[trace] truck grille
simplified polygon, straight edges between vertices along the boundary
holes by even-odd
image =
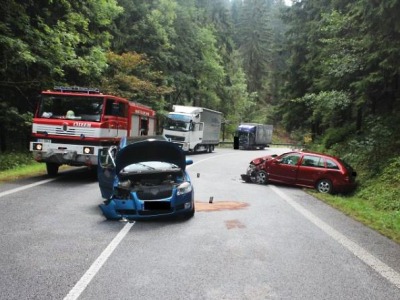
[[[63,126],[58,126],[40,125],[36,125],[36,132],[39,133],[46,133],[49,135],[54,135],[71,136],[75,136],[80,137],[78,136],[83,135],[87,137],[95,137],[96,133],[96,129],[94,128],[89,128],[81,127],[77,128],[70,126],[66,127],[68,128],[63,128]]]
[[[170,135],[165,135],[166,137],[167,138],[171,140],[172,141],[184,141],[185,139],[185,137]]]

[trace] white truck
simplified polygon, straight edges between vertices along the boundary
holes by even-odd
[[[173,107],[173,111],[168,113],[163,129],[163,135],[174,143],[180,145],[185,152],[212,152],[219,143],[222,119],[222,113],[202,107],[175,105]]]

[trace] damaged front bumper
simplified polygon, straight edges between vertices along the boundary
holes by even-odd
[[[82,165],[97,165],[97,157],[94,155],[81,155],[76,152],[78,151],[62,150],[49,150],[47,151],[33,151],[33,157],[36,161],[41,162],[45,162],[56,163],[60,165],[64,164],[71,165],[81,166]]]
[[[248,183],[255,183],[256,181],[257,172],[257,168],[254,164],[250,164],[247,169],[246,172],[246,174],[241,174],[241,176],[242,180]]]
[[[131,199],[120,199],[112,197],[99,206],[104,216],[110,220],[119,220],[124,219],[135,220],[155,218],[194,213],[194,202],[192,193],[176,196],[170,198],[155,200],[140,200],[135,193],[131,193]]]

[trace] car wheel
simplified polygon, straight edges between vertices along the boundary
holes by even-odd
[[[266,184],[267,182],[267,177],[268,177],[266,172],[262,170],[260,171],[258,171],[256,177],[256,182],[259,184]]]
[[[333,189],[333,186],[331,181],[327,179],[323,179],[319,181],[318,182],[316,186],[317,191],[321,193],[332,193]]]
[[[55,163],[46,163],[46,167],[48,175],[51,177],[53,177],[57,175],[58,173],[59,168],[59,164]]]

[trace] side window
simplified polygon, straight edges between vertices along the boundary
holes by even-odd
[[[298,154],[289,154],[285,156],[281,159],[281,164],[296,165],[298,162],[300,158],[300,155]]]
[[[126,117],[128,112],[128,104],[126,103],[120,102],[116,102],[116,101],[111,99],[107,99],[106,104],[105,116],[106,115],[111,116],[115,116]]]
[[[324,162],[322,158],[317,156],[306,155],[303,157],[302,166],[320,167],[324,167]]]
[[[332,169],[339,169],[338,165],[332,160],[328,159],[326,161],[327,168]]]
[[[126,103],[120,102],[119,103],[119,108],[118,115],[121,117],[125,117],[127,116],[128,106]]]
[[[113,115],[113,103],[114,101],[110,99],[108,99],[107,98],[106,103],[105,115],[109,115],[107,116]]]

